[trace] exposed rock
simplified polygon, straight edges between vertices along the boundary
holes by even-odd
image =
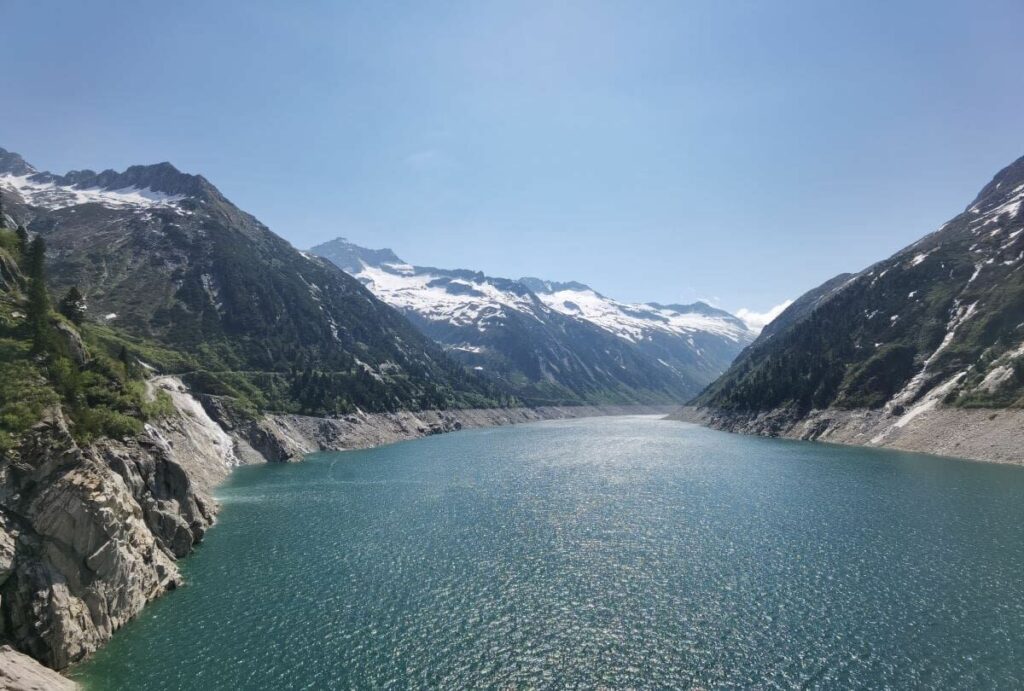
[[[45,667],[28,656],[17,652],[12,647],[5,645],[0,647],[0,691],[74,691],[79,688],[78,684]]]
[[[19,462],[5,467],[3,507],[20,531],[12,574],[3,585],[4,635],[19,648],[51,667],[60,669],[92,652],[149,600],[178,582],[178,574],[169,551],[147,527],[142,510],[122,477],[93,452],[80,450],[71,438],[62,415],[57,411],[36,427],[22,447]]]
[[[0,544],[0,590],[1,637],[46,665],[59,670],[87,656],[154,598],[182,582],[174,559],[188,554],[213,521],[216,507],[209,493],[213,485],[228,473],[234,457],[230,438],[212,422],[199,405],[182,391],[174,392],[175,414],[148,427],[138,439],[101,441],[83,449],[75,444],[58,409],[32,430],[19,450],[0,461],[0,512],[4,536]],[[172,380],[157,385],[170,387],[181,384]]]
[[[208,501],[213,489],[228,476],[232,467],[243,464],[244,460],[238,457],[234,448],[234,441],[221,424],[210,417],[205,406],[192,396],[181,380],[175,377],[166,376],[153,379],[150,384],[156,392],[163,392],[170,396],[177,414],[150,426],[149,431],[161,444],[166,446],[170,454],[185,471],[202,496]]]
[[[80,335],[76,330],[60,319],[53,319],[52,322],[56,335],[61,339],[73,361],[80,367],[88,363],[89,359],[88,351]]]
[[[9,291],[20,290],[24,283],[24,279],[17,264],[11,256],[6,252],[0,252],[0,290]]]
[[[369,448],[404,440],[459,430],[552,419],[564,419],[623,414],[665,414],[670,408],[663,406],[568,406],[562,407],[428,411],[371,414],[359,413],[337,418],[322,418],[294,415],[268,415],[258,422],[237,428],[233,434],[244,444],[249,445],[270,462],[287,462],[300,460],[304,455],[312,452]]]
[[[1024,427],[1024,409],[999,410],[967,409],[936,405],[928,407],[927,402],[915,411],[894,415],[882,410],[846,410],[834,409],[816,410],[804,415],[790,409],[776,409],[755,414],[744,414],[705,408],[688,407],[674,413],[671,418],[705,425],[716,429],[738,433],[845,444],[890,448],[992,462],[1024,464],[1024,449],[1020,444],[1021,431]]]

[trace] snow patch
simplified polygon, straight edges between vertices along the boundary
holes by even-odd
[[[170,207],[185,199],[185,195],[170,195],[147,188],[128,187],[115,190],[96,188],[81,188],[59,185],[53,182],[42,182],[32,179],[36,174],[21,176],[7,175],[0,177],[0,183],[15,190],[27,204],[51,210],[56,210],[91,203],[98,203],[109,208],[139,207],[137,208]]]

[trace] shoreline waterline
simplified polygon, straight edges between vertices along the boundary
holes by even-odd
[[[1024,562],[1017,491],[1024,489],[1024,476],[1018,468],[907,453],[744,437],[640,415],[475,430],[350,453],[316,455],[303,464],[243,468],[226,485],[223,519],[204,546],[184,564],[188,586],[155,603],[73,676],[107,689],[197,688],[203,684],[243,688],[402,683],[415,687],[468,684],[713,684],[811,680],[839,684],[942,683],[951,687],[1014,681],[1019,640],[994,648],[996,630],[1024,630],[1024,615],[1011,606],[1021,585],[1014,575]],[[955,661],[973,656],[987,661],[958,668]],[[929,631],[929,638],[905,637],[907,631]],[[927,611],[913,605],[922,598],[933,604]]]

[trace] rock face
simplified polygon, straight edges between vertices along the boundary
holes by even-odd
[[[151,426],[138,439],[105,440],[84,448],[74,442],[61,411],[54,409],[30,431],[20,448],[0,460],[0,634],[16,648],[54,669],[62,669],[92,653],[149,601],[182,582],[174,560],[189,553],[213,521],[216,508],[209,494],[212,479],[225,476],[234,459],[230,441],[225,447],[222,433],[197,404],[186,406],[178,401],[175,413]]]
[[[256,421],[236,418],[225,405],[225,399],[203,395],[200,400],[212,419],[228,431],[235,444],[234,450],[239,463],[292,462],[301,460],[304,455],[320,451],[336,451],[369,448],[391,443],[459,430],[555,419],[566,419],[610,415],[641,414],[666,414],[675,407],[654,405],[554,406],[530,408],[503,408],[412,411],[401,411],[393,413],[357,413],[331,418],[284,414],[268,414]]]
[[[687,407],[669,416],[673,419],[700,424],[724,431],[746,434],[862,446],[872,446],[956,457],[981,461],[1017,464],[1024,464],[1024,447],[1021,443],[1021,435],[1024,428],[1024,409],[993,410],[934,407],[923,411],[913,419],[913,424],[899,424],[900,418],[882,410],[860,409],[847,410],[825,409],[802,413],[792,408],[781,408],[754,414],[702,408]]]
[[[9,646],[0,646],[0,691],[73,691],[79,688],[77,684],[46,667],[26,655],[19,653]]]

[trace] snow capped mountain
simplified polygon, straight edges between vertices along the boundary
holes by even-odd
[[[790,410],[790,418],[799,419],[813,408],[867,408],[877,410],[891,425],[871,439],[876,444],[938,405],[975,407],[1019,407],[1024,402],[1024,164],[1023,157],[1000,171],[961,214],[900,252],[854,275],[841,275],[798,299],[771,324],[726,374],[701,396],[698,403],[709,408],[750,413],[772,410]]]
[[[687,337],[700,333],[714,334],[735,343],[747,343],[752,339],[749,330],[739,319],[728,313],[701,303],[689,305],[662,305],[655,303],[634,304],[622,303],[604,296],[585,285],[578,283],[554,283],[532,278],[525,278],[520,281],[534,291],[547,306],[566,315],[588,321],[620,337],[633,342],[642,342],[655,331]]]
[[[555,283],[534,278],[512,279],[491,277],[478,272],[407,265],[391,250],[370,250],[338,239],[311,249],[356,277],[378,297],[407,314],[425,332],[473,367],[509,382],[529,381],[529,386],[545,385],[545,394],[596,402],[601,400],[650,401],[678,400],[693,394],[718,375],[755,335],[736,317],[701,303],[690,305],[630,304],[608,298],[580,283]],[[634,363],[624,367],[623,357]]]
[[[75,171],[62,175],[38,171],[16,154],[0,149],[0,186],[5,214],[45,240],[49,284],[57,296],[74,286],[87,297],[90,321],[113,325],[120,333],[175,352],[172,371],[182,372],[194,391],[227,397],[248,410],[275,410],[323,415],[356,411],[486,406],[511,399],[491,383],[470,374],[393,308],[379,301],[356,280],[327,261],[300,252],[227,199],[204,177],[183,173],[168,163],[130,167],[124,171]]]
[[[112,190],[95,187],[77,187],[73,185],[60,185],[55,182],[39,180],[36,175],[16,176],[0,176],[0,183],[16,191],[28,204],[50,210],[54,210],[89,203],[98,203],[111,208],[131,206],[141,207],[168,206],[183,199],[184,195],[169,195],[146,188],[128,187]]]
[[[416,313],[426,319],[446,322],[454,326],[474,326],[483,331],[490,324],[507,317],[510,310],[528,314],[540,320],[539,312],[546,312],[545,307],[527,290],[511,281],[503,282],[467,272],[444,272],[414,267],[407,264],[385,264],[377,266],[364,265],[361,270],[353,274],[377,295],[393,306]]]
[[[126,208],[148,209],[158,207],[171,208],[186,198],[212,186],[199,176],[185,175],[168,163],[145,166],[134,166],[123,172],[109,170],[99,173],[90,170],[74,171],[61,175],[38,171],[16,154],[0,149],[0,184],[7,192],[14,192],[27,205],[48,211],[54,211],[85,204],[96,203],[111,209]]]

